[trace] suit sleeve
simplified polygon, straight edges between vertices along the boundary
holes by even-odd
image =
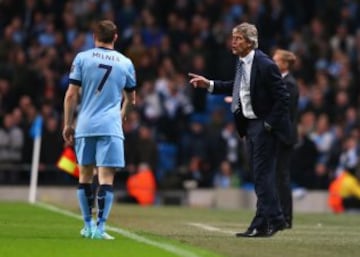
[[[232,93],[234,81],[223,81],[215,80],[214,83],[214,89],[212,93],[213,94],[221,94],[232,95]]]
[[[297,120],[297,109],[299,97],[299,93],[297,85],[295,79],[291,78],[291,79],[285,81],[286,84],[290,94],[290,100],[289,104],[290,112],[290,119],[292,122],[296,122]]]

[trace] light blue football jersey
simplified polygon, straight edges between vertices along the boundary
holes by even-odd
[[[122,127],[121,112],[122,90],[134,90],[136,84],[135,71],[131,60],[115,50],[97,47],[83,52],[78,53],[73,62],[69,77],[69,83],[81,86],[81,102],[75,132],[75,137],[100,136],[116,136],[124,138]]]

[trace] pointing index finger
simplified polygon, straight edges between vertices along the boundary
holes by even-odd
[[[189,76],[195,78],[199,77],[200,76],[194,73],[189,72],[188,75]]]

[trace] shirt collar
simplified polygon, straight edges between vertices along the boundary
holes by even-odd
[[[284,78],[290,73],[288,72],[285,72],[281,73],[282,78]]]
[[[254,58],[255,52],[254,50],[251,50],[245,57],[241,58],[238,59],[241,61],[242,61],[246,64],[251,64]]]

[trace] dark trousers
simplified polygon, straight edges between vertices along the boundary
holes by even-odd
[[[276,173],[275,169],[278,143],[277,137],[273,133],[265,130],[262,119],[257,119],[255,120],[248,120],[247,123],[246,136],[247,148],[249,155],[250,168],[254,178],[255,187],[255,191],[257,198],[257,208],[255,216],[250,225],[249,229],[265,229],[271,225],[276,226],[284,223],[284,218],[281,209],[276,186]]]
[[[293,145],[288,146],[280,142],[278,144],[278,151],[276,163],[277,186],[278,194],[282,210],[285,220],[291,228],[292,224],[293,211],[292,194],[290,180],[290,164],[291,158],[293,151]]]

